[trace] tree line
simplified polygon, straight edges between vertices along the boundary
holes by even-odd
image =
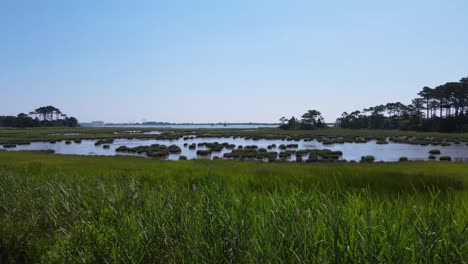
[[[63,113],[57,108],[53,106],[44,106],[36,109],[28,114],[21,113],[16,116],[0,116],[0,126],[5,127],[35,127],[58,126],[75,127],[79,125],[78,120],[74,117],[69,117]]]
[[[350,113],[344,112],[341,117],[336,120],[338,126],[344,128],[349,128],[358,129],[362,128],[373,129],[392,129],[447,132],[459,132],[468,131],[468,77],[464,77],[458,82],[448,82],[435,88],[425,87],[418,93],[418,97],[412,100],[411,104],[406,105],[399,102],[365,108],[361,111],[357,110]]]
[[[280,124],[279,128],[287,130],[292,129],[311,129],[322,128],[326,126],[324,119],[319,111],[315,110],[309,110],[301,116],[301,119],[298,119],[293,116],[291,118],[281,117],[280,120]]]

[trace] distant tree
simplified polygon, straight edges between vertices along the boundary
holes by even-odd
[[[77,127],[79,125],[78,120],[74,117],[70,117],[66,119],[65,120],[65,125],[71,127]]]
[[[320,128],[325,126],[323,125],[325,125],[323,117],[322,117],[320,112],[316,110],[309,110],[300,117],[302,117],[301,124],[301,128],[306,129]]]
[[[282,116],[279,120],[281,125],[283,125],[287,123],[288,119],[287,118],[283,116],[283,118]]]
[[[428,120],[429,116],[429,110],[431,109],[430,105],[432,97],[432,89],[426,86],[424,86],[422,91],[421,91],[417,94],[422,97],[426,104],[426,117]]]
[[[301,116],[302,120],[299,120],[293,116],[289,119],[288,119],[284,117],[280,118],[280,120],[281,124],[280,124],[279,128],[286,129],[311,129],[325,127],[325,123],[323,117],[322,117],[320,112],[316,110],[309,110],[309,111],[305,113]]]
[[[16,116],[0,116],[0,126],[9,127],[26,127],[49,126],[66,126],[75,127],[79,125],[78,120],[74,117],[69,117],[61,112],[58,108],[51,106],[45,106],[44,107],[40,107],[33,111],[28,113],[30,114],[21,113]]]
[[[54,115],[56,120],[58,117],[61,113],[61,112],[58,108],[49,105],[49,106],[40,107],[36,109],[33,113],[41,116],[43,121],[49,120],[48,121],[54,120]]]
[[[340,127],[347,128],[393,129],[411,129],[429,131],[451,132],[454,131],[468,131],[468,77],[464,77],[458,82],[448,82],[433,88],[425,87],[417,94],[421,97],[413,99],[411,104],[407,105],[398,102],[366,108],[361,112],[355,111],[350,114],[345,112],[337,121]],[[424,109],[426,111],[424,120]]]
[[[288,120],[287,127],[288,125],[288,129],[295,129],[299,128],[299,123],[297,119],[293,116]]]

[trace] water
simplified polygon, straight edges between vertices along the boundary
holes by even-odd
[[[273,125],[265,124],[229,124],[225,126],[222,124],[180,124],[162,125],[164,124],[158,125],[135,125],[104,125],[104,127],[108,127],[125,128],[125,127],[132,128],[165,128],[188,129],[201,129],[205,128],[210,129],[229,129],[233,128],[240,129],[244,129],[267,128],[277,128],[278,124]]]
[[[424,146],[396,143],[392,143],[381,145],[373,141],[365,143],[352,143],[325,145],[315,140],[309,141],[290,141],[277,139],[273,140],[265,139],[256,140],[241,138],[225,137],[227,138],[197,138],[186,140],[181,139],[169,140],[145,139],[115,139],[113,144],[110,144],[110,149],[105,149],[101,146],[94,146],[95,140],[84,140],[80,143],[75,143],[67,144],[63,141],[54,144],[47,142],[33,142],[29,145],[19,145],[15,148],[4,149],[9,151],[32,150],[53,150],[59,154],[84,155],[103,155],[107,156],[120,155],[133,155],[126,153],[118,153],[114,150],[121,146],[134,147],[143,145],[148,146],[152,144],[163,144],[168,146],[172,144],[178,145],[182,150],[182,154],[171,154],[167,159],[174,160],[178,159],[180,155],[184,155],[189,159],[197,158],[196,150],[201,149],[208,149],[205,147],[198,147],[193,151],[184,146],[185,142],[189,144],[193,143],[212,142],[235,144],[236,146],[256,145],[260,148],[267,148],[268,145],[276,144],[278,146],[281,144],[299,144],[296,150],[305,149],[328,149],[343,152],[342,159],[359,161],[363,155],[374,155],[377,161],[383,161],[387,162],[398,161],[400,157],[404,156],[411,160],[427,160],[431,149],[440,149],[442,156],[451,156],[454,161],[468,161],[468,146],[463,144],[446,146]],[[213,158],[214,156],[223,157],[223,154],[232,151],[224,148],[221,152],[214,152],[208,157]],[[275,151],[279,152],[282,150],[274,148],[268,151]],[[294,154],[290,160],[295,160]]]

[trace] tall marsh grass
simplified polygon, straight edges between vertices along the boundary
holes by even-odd
[[[185,161],[167,162],[123,157],[119,158],[67,157],[34,153],[1,153],[0,168],[0,263],[18,262],[69,263],[142,263],[180,262],[317,263],[327,262],[342,263],[366,262],[371,263],[464,263],[468,258],[468,216],[466,182],[463,164],[428,163],[429,168],[411,162],[388,164],[278,164],[220,161]],[[445,168],[445,172],[435,173],[434,167]],[[15,162],[5,162],[13,156]]]

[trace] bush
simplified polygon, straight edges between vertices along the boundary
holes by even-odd
[[[160,150],[158,151],[150,153],[152,154],[148,153],[147,154],[148,156],[153,157],[164,159],[168,157],[169,156],[169,152],[166,150]]]
[[[375,143],[380,144],[388,144],[388,142],[384,139],[380,139]]]
[[[6,148],[16,148],[16,144],[4,144],[3,147]]]
[[[319,160],[318,155],[314,154],[310,154],[308,158],[307,162],[318,162]]]
[[[400,156],[399,161],[402,162],[408,161],[408,158],[406,157],[401,157]]]
[[[436,160],[436,156],[434,155],[429,155],[428,159],[429,157],[429,160]]]
[[[440,156],[439,159],[441,161],[451,161],[452,160],[451,156]]]
[[[375,157],[371,155],[366,155],[368,156],[362,156],[361,158],[361,162],[373,162],[375,161]]]
[[[130,149],[129,148],[125,146],[121,146],[117,148],[116,151],[117,152],[126,152]]]
[[[288,150],[287,150],[283,152],[281,152],[279,153],[279,157],[282,159],[290,158],[292,154],[292,152]]]
[[[207,156],[211,154],[212,152],[212,151],[208,149],[209,150],[197,150],[196,154],[199,156]]]
[[[54,154],[55,152],[55,150],[49,149],[45,150],[40,150],[39,152],[51,154]]]
[[[179,160],[187,160],[187,157],[183,155],[180,155],[179,158]]]
[[[179,146],[172,144],[174,145],[171,145],[167,148],[168,152],[173,154],[177,154],[181,153],[181,151],[180,147],[177,147]]]
[[[436,155],[442,154],[440,153],[442,152],[438,149],[433,149],[429,151],[429,154]]]
[[[168,157],[170,153],[169,149],[171,149],[171,152],[177,150],[173,147],[170,148],[164,145],[156,144],[154,144],[150,146],[139,146],[131,148],[129,148],[125,146],[121,146],[116,149],[117,152],[125,152],[142,154],[146,154],[146,156],[151,157],[162,158],[166,158]]]
[[[112,139],[101,139],[95,142],[95,146],[98,146],[104,144],[111,144],[115,141]]]

